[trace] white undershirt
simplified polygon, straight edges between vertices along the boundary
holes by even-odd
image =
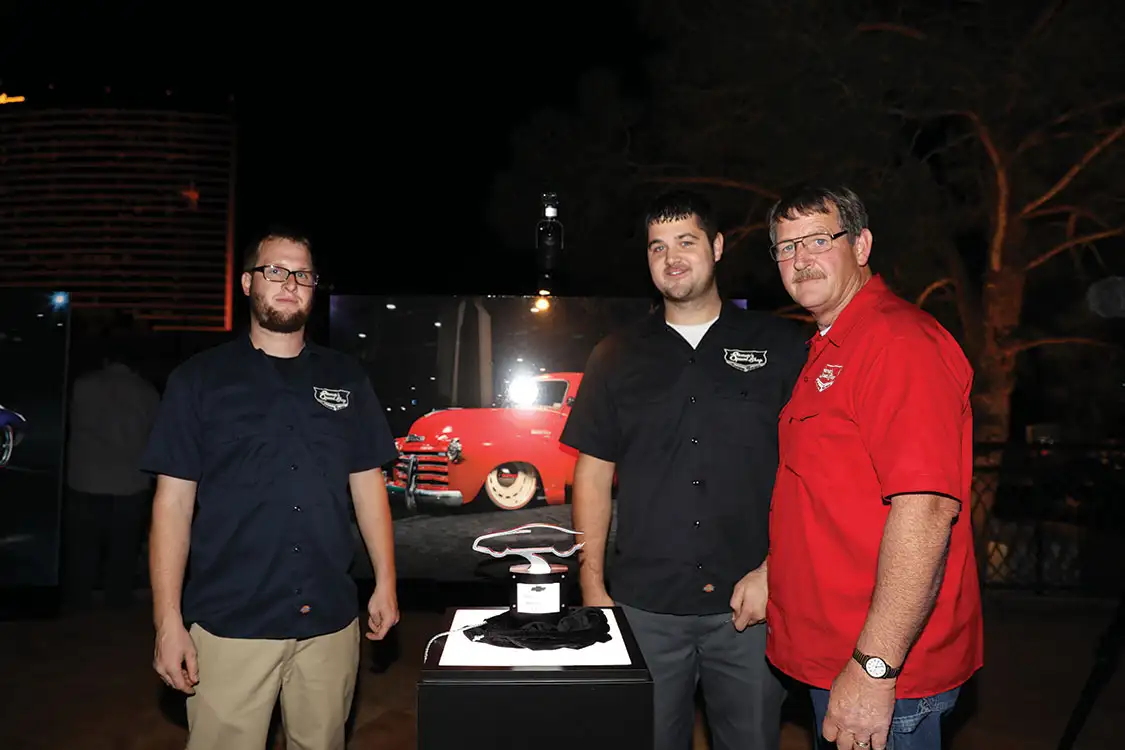
[[[718,320],[718,316],[709,321],[701,324],[693,324],[689,325],[675,324],[668,322],[668,325],[675,330],[691,345],[693,349],[697,347],[700,342],[711,326]]]
[[[826,335],[832,326],[831,325],[819,331],[820,335],[822,336]]]

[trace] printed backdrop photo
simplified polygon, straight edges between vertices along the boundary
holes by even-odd
[[[23,587],[52,587],[58,585],[58,568],[62,469],[64,446],[66,392],[70,318],[67,294],[5,289],[0,296],[0,588]]]
[[[583,369],[595,344],[611,332],[648,314],[653,304],[649,299],[536,298],[515,296],[411,297],[333,296],[330,302],[330,344],[363,361],[395,437],[399,456],[385,471],[395,524],[396,563],[400,579],[457,582],[499,577],[521,558],[494,559],[471,548],[476,537],[530,523],[548,523],[571,529],[570,488],[577,454],[558,442],[575,396],[580,389]],[[357,578],[371,574],[360,560]]]

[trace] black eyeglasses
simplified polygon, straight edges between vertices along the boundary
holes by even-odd
[[[835,239],[845,235],[848,231],[844,230],[834,234],[818,233],[788,240],[772,245],[770,249],[771,256],[777,263],[790,259],[795,256],[797,246],[802,243],[810,254],[820,254],[830,249]]]
[[[275,265],[264,265],[249,269],[253,272],[261,272],[264,278],[269,281],[277,283],[285,283],[291,275],[295,278],[298,285],[308,287],[316,287],[318,282],[318,275],[310,271],[300,270],[294,271]]]

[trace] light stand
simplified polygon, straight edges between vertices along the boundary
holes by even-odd
[[[536,247],[539,269],[539,276],[537,292],[541,299],[548,297],[555,291],[553,275],[564,247],[564,228],[559,218],[559,200],[556,193],[548,192],[542,195],[541,200],[543,214],[536,226]]]

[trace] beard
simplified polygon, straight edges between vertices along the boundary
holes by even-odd
[[[658,287],[662,296],[666,301],[675,303],[692,301],[709,293],[715,284],[715,268],[713,264],[708,268],[693,267],[690,274],[691,278],[683,281],[666,281]]]
[[[253,292],[251,296],[251,312],[254,319],[263,329],[273,332],[286,334],[299,332],[306,324],[310,314],[311,302],[309,306],[286,313],[270,306],[264,295],[259,292]]]

